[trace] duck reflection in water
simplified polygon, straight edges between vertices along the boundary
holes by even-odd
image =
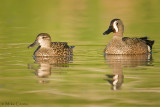
[[[34,65],[35,64],[28,64],[28,68],[30,69],[34,69],[36,71],[34,72],[36,76],[40,78],[41,79],[37,82],[42,83],[44,83],[42,84],[47,83],[49,82],[47,78],[51,75],[51,71],[54,67],[54,69],[57,68],[69,67],[68,63],[71,63],[73,60],[73,56],[69,56],[55,57],[46,57],[42,56],[44,57],[34,57],[35,63],[40,65],[39,68],[35,68]]]
[[[112,85],[111,89],[113,90],[117,90],[121,89],[121,85],[122,87],[124,77],[123,72],[123,68],[130,67],[145,66],[151,65],[152,59],[152,54],[142,54],[144,55],[140,54],[142,55],[105,55],[105,58],[106,62],[109,66],[110,67],[113,69],[113,74],[109,74],[105,75],[107,76],[107,79],[106,80]]]

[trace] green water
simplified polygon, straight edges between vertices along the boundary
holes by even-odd
[[[159,41],[160,27],[160,0],[154,0],[109,0],[0,0],[0,79],[0,106],[18,107],[90,107],[156,107],[160,106],[160,59],[159,55],[160,49],[160,39]],[[110,22],[114,18],[121,18],[125,26],[124,36],[135,37],[146,36],[155,41],[153,48],[153,52],[152,56],[138,56],[134,57],[114,56],[103,56],[103,51],[106,45],[112,39],[112,34],[103,37],[102,34],[108,27]],[[33,58],[33,52],[37,48],[27,49],[27,46],[33,42],[38,34],[44,32],[48,33],[52,36],[52,41],[62,42],[64,41],[69,43],[67,44],[76,46],[74,49],[74,57],[66,59],[65,63],[61,64],[57,64],[51,59],[41,62],[39,58],[36,62]],[[113,80],[113,76],[118,76],[117,85]],[[44,68],[46,72],[42,72]]]

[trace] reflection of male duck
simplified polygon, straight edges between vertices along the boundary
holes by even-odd
[[[107,78],[108,77],[106,80],[112,85],[112,89],[115,90],[120,89],[122,85],[124,76],[123,75],[123,68],[127,67],[131,67],[144,66],[150,65],[151,60],[152,62],[152,58],[151,54],[146,54],[142,55],[105,55],[105,57],[106,61],[113,70],[113,74],[109,75],[111,74],[107,74]]]
[[[30,69],[34,69],[35,70],[35,74],[40,78],[48,78],[51,74],[51,69],[54,68],[59,67],[57,68],[62,67],[68,67],[68,62],[69,64],[72,60],[73,62],[73,58],[72,56],[68,57],[69,56],[65,57],[35,57],[34,60],[35,58],[35,63],[39,64],[41,66],[37,69],[32,66],[33,65],[29,66]],[[49,81],[44,80],[40,80],[39,83],[46,83]]]
[[[121,88],[123,81],[124,78],[122,69],[117,70],[119,69],[114,69],[113,72],[113,74],[109,74],[105,75],[107,76],[107,79],[106,80],[112,85],[112,89],[115,90],[119,90]]]

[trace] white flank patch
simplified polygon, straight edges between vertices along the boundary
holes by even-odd
[[[148,52],[151,52],[151,49],[149,45],[148,48]]]
[[[117,22],[116,20],[113,24],[113,26],[116,32],[118,32],[118,28],[116,24],[117,24]]]

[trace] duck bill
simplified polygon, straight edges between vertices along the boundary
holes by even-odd
[[[111,25],[108,29],[109,30],[106,30],[103,34],[103,35],[107,35],[112,32],[113,32]]]
[[[37,45],[38,45],[38,43],[36,39],[35,42],[28,46],[28,48],[31,48]]]

